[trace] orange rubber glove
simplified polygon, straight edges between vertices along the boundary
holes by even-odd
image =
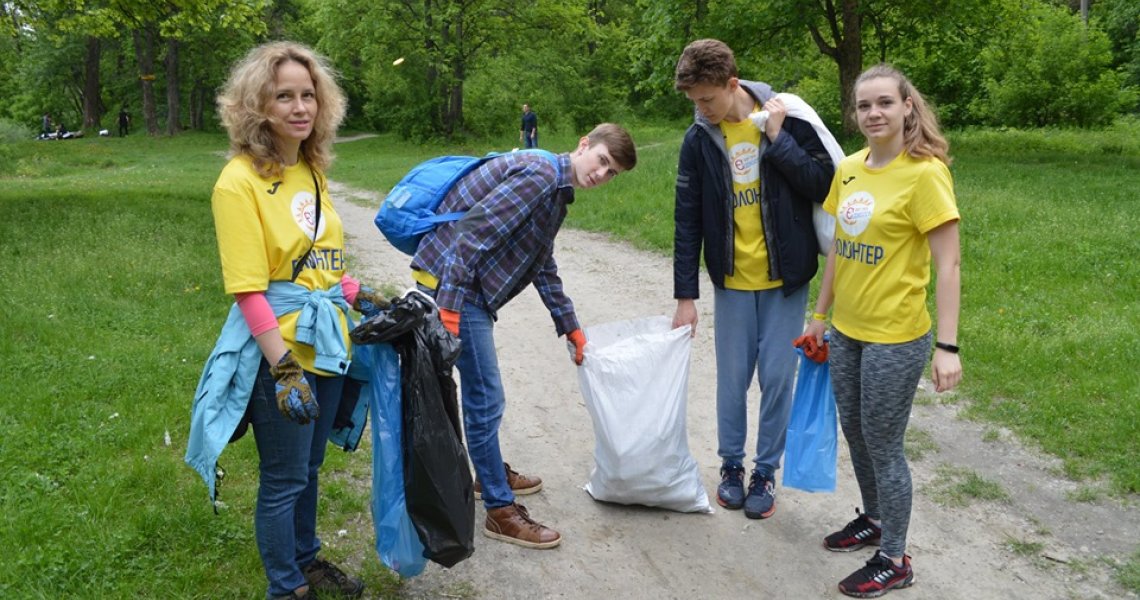
[[[567,334],[567,340],[574,345],[575,351],[574,360],[575,364],[580,365],[582,364],[584,356],[584,348],[586,344],[586,339],[581,329],[575,329]]]
[[[794,347],[801,348],[807,357],[817,363],[823,363],[828,360],[829,350],[829,343],[825,341],[822,346],[818,345],[814,336],[808,335],[804,335],[795,339],[793,343]]]
[[[439,310],[441,322],[447,330],[455,336],[459,337],[460,312],[458,312],[441,308]]]

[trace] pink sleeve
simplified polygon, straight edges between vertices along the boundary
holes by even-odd
[[[357,295],[361,287],[361,285],[359,281],[346,274],[342,276],[341,285],[344,297],[346,301],[350,306],[354,304]]]
[[[264,292],[248,292],[234,294],[238,305],[252,334],[255,336],[278,327],[278,322],[272,308],[266,298]]]

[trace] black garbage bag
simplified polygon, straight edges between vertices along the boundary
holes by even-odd
[[[425,557],[445,567],[451,567],[474,553],[474,490],[466,451],[463,444],[456,385],[451,374],[460,349],[459,340],[446,331],[431,300],[421,294],[414,292],[393,301],[391,306],[354,329],[350,337],[358,343],[390,342],[400,355],[403,431],[404,479],[407,510],[423,546]]]
[[[411,292],[402,298],[394,298],[388,307],[376,310],[350,332],[350,338],[354,344],[396,343],[395,341],[421,325],[426,315],[435,309],[433,305],[417,292]]]

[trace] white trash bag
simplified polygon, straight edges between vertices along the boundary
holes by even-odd
[[[578,369],[580,385],[595,431],[595,465],[585,489],[595,500],[657,507],[683,512],[712,512],[695,460],[691,456],[687,442],[686,407],[691,341],[689,326],[672,330],[670,317],[656,316],[587,327],[583,363]]]

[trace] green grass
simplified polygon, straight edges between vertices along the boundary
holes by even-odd
[[[938,452],[939,448],[932,435],[927,431],[916,427],[912,425],[906,430],[904,446],[904,451],[908,460],[915,461],[921,461],[929,452]]]
[[[1115,570],[1115,578],[1121,585],[1135,594],[1140,594],[1140,549],[1127,560],[1118,566]]]
[[[1021,540],[1011,537],[1007,537],[1006,541],[1006,545],[1014,554],[1025,557],[1036,557],[1043,550],[1045,545],[1041,542],[1037,542]]]
[[[193,133],[175,138],[92,138],[55,142],[0,143],[0,243],[5,299],[0,305],[0,390],[0,471],[6,484],[0,492],[0,546],[17,549],[0,578],[0,595],[22,598],[118,597],[261,597],[265,587],[252,533],[252,516],[257,477],[256,454],[250,437],[230,447],[221,459],[229,474],[220,491],[227,508],[214,515],[201,480],[183,464],[191,394],[230,302],[222,290],[209,201],[210,189],[224,161],[225,137]],[[1128,121],[1106,132],[968,132],[954,135],[955,176],[963,218],[963,308],[960,340],[966,377],[962,393],[973,416],[998,424],[1062,458],[1070,476],[1108,482],[1110,492],[1125,495],[1140,492],[1140,392],[1130,350],[1138,346],[1138,214],[1135,190],[1140,188],[1140,125]],[[654,251],[671,253],[673,185],[682,127],[636,127],[640,166],[606,186],[579,194],[567,224],[573,227],[607,232]],[[399,585],[373,557],[367,503],[368,449],[359,454],[329,453],[321,526],[332,558],[368,557],[358,568],[377,597],[389,597]],[[359,188],[386,190],[413,164],[437,154],[510,149],[498,147],[445,148],[416,145],[384,136],[340,145],[332,177]],[[946,483],[964,498],[999,496],[1002,490],[960,474]],[[554,150],[571,149],[578,138],[570,135],[543,139]],[[1123,581],[1137,581],[1136,556],[1119,571]]]
[[[967,507],[976,500],[998,502],[1007,502],[1010,498],[1000,483],[989,480],[969,469],[955,467],[944,464],[935,468],[936,478],[929,485],[927,490],[935,502],[950,507]]]
[[[963,350],[966,394],[974,400],[968,413],[1002,424],[1063,459],[1068,475],[1081,478],[1110,475],[1116,492],[1140,493],[1140,376],[1129,351],[1140,343],[1140,262],[1140,206],[1135,191],[1140,188],[1140,123],[1131,120],[1108,132],[971,132],[954,136],[955,182],[963,217],[962,316],[959,339]]]

